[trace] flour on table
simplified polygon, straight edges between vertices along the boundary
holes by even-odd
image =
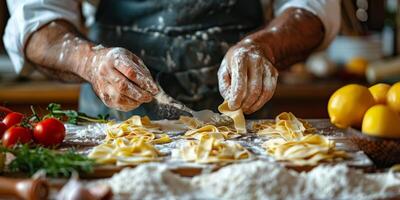
[[[289,170],[277,164],[263,161],[255,161],[247,163],[229,165],[215,172],[200,175],[193,178],[185,178],[178,175],[174,174],[168,170],[168,165],[157,163],[143,164],[135,168],[125,169],[111,178],[102,180],[88,185],[103,183],[112,187],[114,194],[125,198],[134,199],[370,199],[395,197],[400,195],[400,179],[393,172],[373,174],[366,174],[359,170],[349,168],[344,164],[330,166],[322,165],[309,172],[298,173],[292,170]]]
[[[297,173],[272,163],[257,161],[243,164],[232,165],[225,167],[214,173],[209,174],[196,177],[192,179],[192,184],[222,199],[296,199],[301,193],[303,180],[299,179]]]
[[[107,127],[107,124],[103,123],[92,123],[94,124],[83,125],[79,125],[65,124],[67,134],[66,135],[66,141],[74,143],[78,143],[85,144],[83,143],[94,144],[100,144],[101,142],[105,137],[106,136],[105,131]]]
[[[315,199],[356,199],[374,199],[385,198],[392,193],[395,195],[400,195],[400,179],[393,179],[395,174],[391,173],[379,174],[365,174],[361,171],[348,168],[346,165],[340,164],[342,165],[328,166],[320,166],[308,173],[302,173],[300,176],[306,180],[305,190],[304,193],[307,197]],[[397,187],[397,191],[393,191],[390,189]]]
[[[170,172],[165,164],[152,163],[141,165],[133,169],[127,168],[102,183],[108,184],[112,189],[114,193],[121,195],[121,198],[142,200],[159,199],[192,199],[196,196],[196,191],[191,187],[189,178],[184,178]]]

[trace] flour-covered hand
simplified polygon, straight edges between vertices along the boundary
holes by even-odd
[[[106,48],[99,46],[92,48],[92,54],[85,65],[85,73],[86,79],[91,83],[94,90],[102,101],[108,106],[123,111],[129,111],[139,106],[140,104],[151,101],[154,95],[158,93],[158,88],[151,75],[141,59],[129,51],[123,48]]]
[[[241,108],[246,114],[250,114],[260,109],[271,98],[274,93],[277,81],[278,73],[275,68],[264,54],[262,49],[256,44],[249,42],[241,42],[229,49],[222,62],[218,72],[219,88],[221,94],[228,103],[228,105],[231,110],[235,110]]]

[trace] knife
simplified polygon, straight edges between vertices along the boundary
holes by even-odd
[[[162,116],[167,119],[179,119],[180,116],[190,116],[195,118],[205,123],[209,123],[221,126],[226,125],[232,124],[232,119],[227,116],[219,114],[207,109],[199,111],[195,111],[185,105],[179,101],[175,99],[170,96],[158,85],[159,90],[158,94],[154,96],[154,99],[152,103],[154,106],[155,111],[158,116]]]

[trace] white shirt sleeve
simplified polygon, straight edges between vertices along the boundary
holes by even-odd
[[[298,8],[302,8],[309,11],[315,15],[319,17],[323,24],[325,29],[325,34],[324,39],[322,43],[319,48],[320,49],[326,48],[329,44],[335,37],[339,30],[341,18],[340,17],[340,0],[291,0],[282,5],[279,9],[277,13],[278,14],[282,13],[286,9],[294,7]]]
[[[32,71],[32,67],[31,63],[27,62],[25,58],[25,46],[27,41],[31,34],[46,24],[57,19],[62,19],[71,23],[79,30],[81,22],[80,21],[80,12],[79,5],[82,0],[6,0],[10,15],[10,19],[8,20],[3,38],[5,47],[17,73],[23,75],[27,75]]]

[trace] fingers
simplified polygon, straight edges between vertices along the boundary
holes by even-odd
[[[261,55],[258,54],[253,52],[254,53],[248,53],[250,54],[248,58],[246,63],[248,71],[247,74],[248,74],[247,93],[245,98],[242,104],[242,107],[243,111],[247,111],[259,98],[262,92],[263,84],[262,80],[263,82],[264,67],[262,67],[263,63],[262,64],[263,59],[262,59]]]
[[[224,99],[228,99],[228,98],[230,91],[230,86],[231,80],[229,67],[227,65],[227,60],[228,59],[224,58],[218,71],[218,80],[219,90],[221,95]]]
[[[276,87],[278,75],[278,71],[267,61],[265,61],[264,66],[263,82],[263,86],[261,95],[255,103],[248,109],[243,112],[246,114],[250,114],[260,109],[266,102],[270,100],[274,93]]]
[[[115,58],[114,67],[131,81],[133,82],[142,89],[145,90],[154,95],[158,93],[158,88],[149,71],[141,60],[135,56],[121,55],[119,55],[119,56]]]
[[[111,80],[109,81],[113,86],[114,90],[131,99],[141,103],[148,102],[152,101],[152,94],[141,88],[140,88],[129,80],[118,71],[113,69],[114,70],[110,71],[110,75],[109,76]]]
[[[231,59],[228,59],[231,61],[227,64],[230,65],[231,75],[231,84],[229,94],[227,99],[228,105],[231,110],[236,110],[240,108],[244,99],[246,95],[247,85],[247,67],[244,63],[244,59],[245,53],[240,51],[240,48],[238,51],[234,52]]]
[[[114,88],[112,84],[108,83],[103,87],[99,88],[94,88],[96,92],[100,98],[106,106],[114,108],[121,111],[129,111],[134,109],[138,107],[141,103],[131,99],[120,93]]]

